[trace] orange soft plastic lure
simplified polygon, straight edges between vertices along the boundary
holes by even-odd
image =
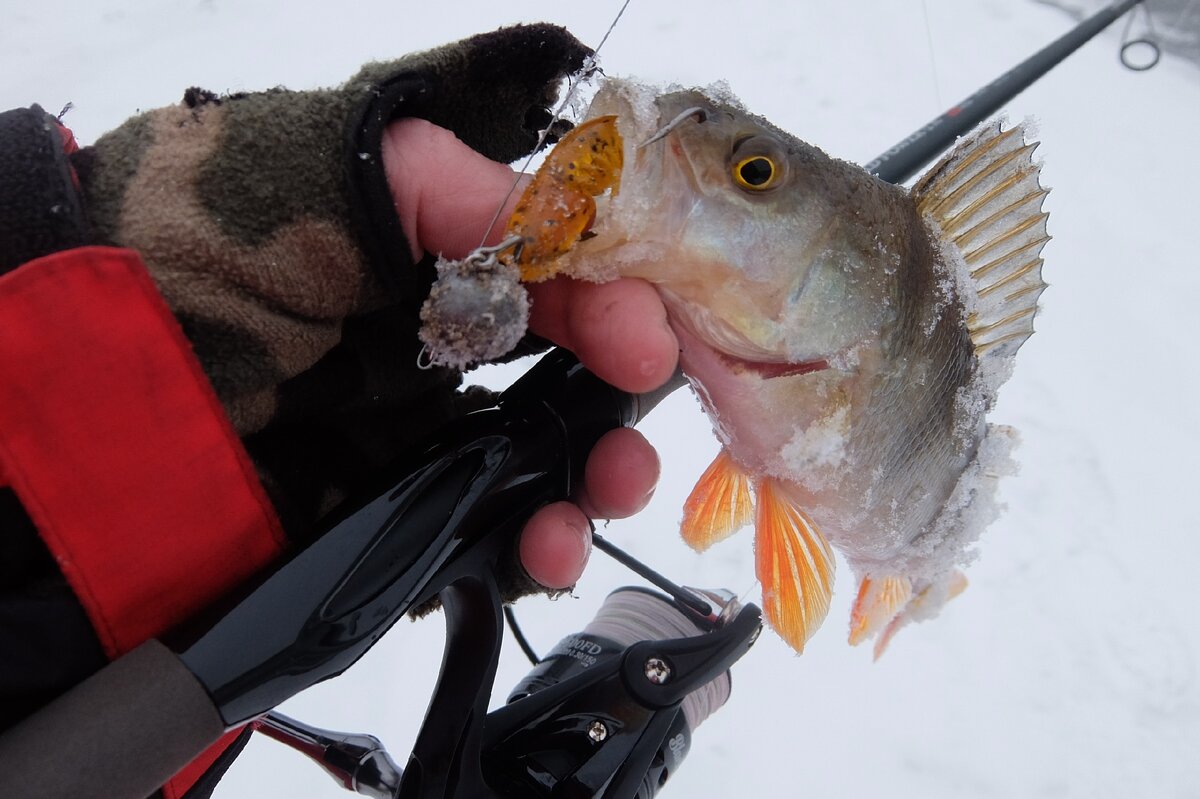
[[[518,265],[523,282],[534,282],[551,278],[558,271],[555,262],[577,242],[593,222],[596,212],[595,197],[610,189],[613,196],[618,193],[623,159],[622,140],[618,132],[615,115],[606,115],[590,120],[573,129],[550,152],[521,197],[506,229],[507,236],[518,236],[522,239],[513,256],[502,258]]]

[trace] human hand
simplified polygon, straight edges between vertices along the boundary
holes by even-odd
[[[421,119],[402,119],[390,125],[382,142],[383,162],[401,224],[418,260],[426,251],[452,258],[463,258],[484,239],[484,231],[513,185],[514,171],[471,150],[448,131]],[[679,348],[656,290],[644,281],[631,279],[595,284],[559,278],[529,286],[532,301],[530,330],[572,351],[595,374],[623,391],[644,392],[660,387],[675,371]],[[578,581],[591,551],[589,518],[624,518],[641,510],[651,498],[660,471],[655,449],[634,429],[620,429],[609,432],[596,444],[586,464],[583,488],[573,503],[556,503],[538,510],[523,529],[520,545],[521,562],[531,577],[549,588],[566,588]],[[521,192],[513,191],[486,241],[497,243]]]

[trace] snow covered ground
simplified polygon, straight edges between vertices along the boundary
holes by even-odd
[[[843,642],[854,586],[842,579],[829,620],[799,658],[768,633],[735,670],[731,702],[698,730],[690,757],[669,784],[665,796],[1161,797],[1200,798],[1200,632],[1193,588],[1200,560],[1200,514],[1191,500],[1200,471],[1196,320],[1200,296],[1200,259],[1196,254],[1200,69],[1169,56],[1152,72],[1134,74],[1117,62],[1120,24],[1083,49],[1009,106],[1010,117],[1039,119],[1053,241],[1046,249],[1044,310],[991,419],[1020,428],[1022,473],[1001,484],[1008,511],[984,536],[969,590],[935,622],[904,629],[880,663]],[[691,85],[726,80],[748,107],[837,156],[864,162],[1071,26],[1070,18],[1044,5],[993,0],[902,2],[634,2],[601,54],[606,72]],[[505,4],[468,0],[434,3],[225,0],[68,0],[58,3],[0,0],[0,106],[76,104],[67,121],[85,144],[136,110],[172,103],[192,84],[224,92],[284,85],[296,89],[339,83],[366,60],[386,58],[521,20],[554,20],[595,44],[617,11],[618,2]],[[748,530],[699,557],[682,545],[674,529],[683,497],[716,449],[695,399],[679,392],[642,426],[663,455],[664,478],[652,506],[638,518],[609,526],[609,537],[679,580],[757,596]],[[437,618],[398,627],[350,672],[289,702],[283,710],[317,725],[378,734],[403,763],[439,665],[442,630]],[[301,757],[266,739],[253,742],[219,790],[218,797],[337,797],[347,795]],[[610,589],[636,579],[597,554],[574,599],[522,601],[518,610],[541,651],[584,624]],[[528,667],[514,647],[500,666],[498,700]]]

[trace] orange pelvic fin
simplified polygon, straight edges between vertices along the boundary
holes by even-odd
[[[876,640],[873,656],[876,661],[883,655],[895,634],[903,627],[912,621],[932,618],[943,605],[963,592],[968,585],[968,580],[961,571],[955,570],[940,582],[936,582],[926,587],[915,596],[901,612],[896,615]]]
[[[680,532],[688,545],[699,552],[722,540],[751,521],[754,508],[749,477],[736,464],[726,450],[722,449],[700,478],[685,502]]]
[[[756,573],[763,586],[764,613],[769,624],[799,653],[823,620],[829,609],[835,566],[832,548],[810,518],[785,495],[774,480],[766,479],[759,484],[756,523]]]
[[[893,618],[876,640],[873,652],[873,660],[878,661],[883,655],[898,630],[910,621],[904,613]]]
[[[912,596],[912,584],[908,577],[897,575],[876,576],[866,575],[862,579],[856,601],[852,609],[849,638],[849,643],[855,646],[872,637],[894,618],[907,604]]]
[[[967,577],[960,571],[956,569],[950,574],[945,602],[955,598],[965,591],[969,584]]]

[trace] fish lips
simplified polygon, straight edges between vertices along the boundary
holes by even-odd
[[[729,370],[736,373],[753,373],[764,379],[773,379],[807,374],[829,369],[829,361],[825,358],[816,358],[799,361],[788,360],[779,353],[756,344],[749,337],[705,307],[688,301],[671,291],[660,286],[660,294],[667,306],[672,325],[685,350],[702,347],[718,359]]]

